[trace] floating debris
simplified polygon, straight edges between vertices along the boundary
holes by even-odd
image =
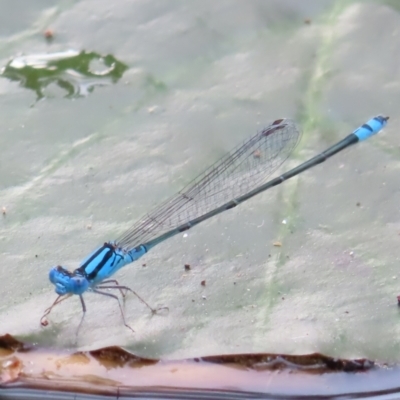
[[[50,29],[46,29],[48,30],[45,30],[43,34],[46,40],[50,42],[51,41],[54,39],[54,31]]]
[[[274,354],[270,353],[224,354],[209,355],[188,359],[166,359],[146,358],[129,352],[115,345],[88,351],[80,351],[43,348],[36,344],[20,342],[10,335],[0,336],[0,393],[10,398],[22,398],[21,391],[25,391],[35,398],[48,398],[48,391],[52,392],[52,398],[75,398],[93,395],[99,397],[104,393],[113,398],[121,398],[121,386],[124,396],[132,398],[156,397],[161,398],[211,398],[214,390],[219,398],[271,398],[270,393],[274,393],[276,398],[342,398],[344,393],[352,393],[353,398],[371,398],[381,393],[398,393],[398,375],[395,368],[377,364],[367,359],[345,359],[329,357],[319,353],[296,355]],[[140,387],[136,382],[144,382]],[[236,387],[232,390],[232,381]],[[308,385],[303,385],[306,378]],[[169,374],[164,371],[174,371]]]
[[[87,96],[97,87],[110,85],[117,82],[129,67],[111,55],[103,56],[97,53],[84,51],[68,50],[69,51],[26,55],[14,58],[1,70],[0,76],[7,78],[12,81],[20,82],[21,86],[35,92],[38,101],[46,97],[55,96],[45,92],[56,92],[50,88],[54,85],[61,88],[67,98],[73,98]],[[48,29],[44,34],[50,41],[54,31]]]

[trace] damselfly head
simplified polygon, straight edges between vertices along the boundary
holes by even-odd
[[[83,276],[75,272],[71,272],[61,266],[56,266],[51,269],[49,273],[49,278],[51,282],[55,285],[55,289],[56,293],[60,295],[71,294],[75,294],[79,295],[85,292],[89,288],[89,283],[87,279]]]

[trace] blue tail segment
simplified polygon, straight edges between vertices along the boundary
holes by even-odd
[[[129,257],[131,258],[131,262],[135,261],[140,258],[146,253],[148,252],[148,250],[144,245],[140,245],[136,247],[129,251],[128,252]]]
[[[379,132],[379,131],[385,127],[389,118],[389,117],[378,116],[371,119],[366,123],[354,131],[353,133],[358,137],[359,141],[361,141],[365,140]]]

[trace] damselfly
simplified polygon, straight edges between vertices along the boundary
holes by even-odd
[[[358,142],[366,139],[379,132],[387,123],[388,117],[378,116],[373,118],[346,137],[323,152],[271,181],[266,180],[289,156],[300,138],[300,131],[291,119],[279,119],[234,149],[206,170],[173,197],[167,200],[137,222],[117,240],[105,243],[86,258],[77,269],[72,272],[61,266],[53,267],[49,274],[50,281],[55,285],[55,291],[59,295],[52,305],[46,310],[41,320],[42,325],[47,325],[46,317],[56,304],[73,295],[79,295],[83,311],[82,321],[87,309],[82,294],[88,291],[117,299],[122,315],[124,325],[133,330],[126,322],[119,298],[115,295],[103,290],[118,289],[124,297],[127,292],[133,292],[153,313],[158,311],[151,307],[133,290],[114,279],[109,279],[122,267],[140,258],[152,248],[167,239],[189,229],[203,221],[232,208],[252,197],[324,161],[333,155]]]

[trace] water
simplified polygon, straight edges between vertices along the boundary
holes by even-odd
[[[79,299],[61,305],[44,330],[39,324],[40,317],[55,295],[47,278],[49,267],[61,263],[74,269],[85,255],[101,243],[115,237],[157,203],[170,196],[230,148],[280,116],[297,119],[305,131],[300,146],[286,166],[291,167],[338,140],[372,116],[381,113],[391,116],[389,128],[373,141],[361,145],[230,212],[164,244],[131,267],[121,272],[116,278],[135,289],[152,305],[168,305],[169,315],[151,317],[134,297],[128,298],[125,311],[128,322],[136,331],[134,335],[124,328],[115,302],[87,296],[88,311],[77,346],[87,348],[117,344],[149,357],[187,357],[214,353],[259,352],[305,353],[319,351],[332,355],[400,361],[399,317],[396,297],[400,291],[398,272],[400,220],[399,216],[397,106],[399,93],[396,55],[399,13],[382,1],[206,1],[113,1],[88,1],[30,2],[22,8],[7,0],[3,2],[9,13],[0,20],[0,65],[6,68],[15,59],[72,50],[97,55],[89,69],[100,75],[107,70],[104,58],[108,55],[126,68],[113,82],[96,77],[101,84],[81,97],[76,83],[71,95],[56,83],[38,80],[42,100],[38,101],[38,91],[26,89],[22,78],[0,77],[0,107],[1,113],[0,206],[7,209],[0,222],[1,333],[8,332],[36,342],[63,347],[74,346],[74,331],[80,319]],[[55,37],[49,43],[42,34],[52,28]]]

